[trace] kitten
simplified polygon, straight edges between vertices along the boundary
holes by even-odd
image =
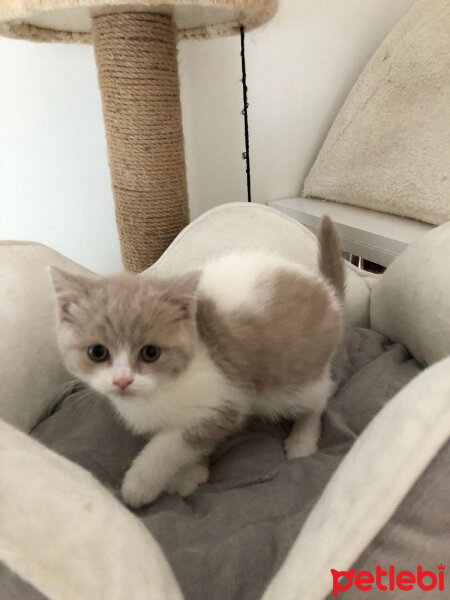
[[[294,419],[293,429],[285,444],[288,458],[307,456],[316,450],[321,424],[321,416],[333,387],[330,375],[330,362],[342,335],[343,317],[344,270],[337,236],[330,218],[324,217],[320,228],[319,274],[310,274],[295,263],[268,252],[239,251],[213,259],[200,271],[166,279],[150,274],[136,276],[128,273],[107,277],[73,275],[52,266],[50,270],[58,306],[58,344],[68,370],[109,399],[127,424],[136,432],[154,434],[126,473],[122,487],[122,496],[127,504],[135,508],[154,501],[164,490],[187,495],[208,478],[207,457],[221,441],[241,427],[250,414],[275,419],[282,416]]]

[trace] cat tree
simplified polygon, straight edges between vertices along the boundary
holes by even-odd
[[[0,5],[0,33],[7,36],[37,41],[78,42],[93,42],[101,92],[116,215],[124,267],[139,273],[157,259],[186,224],[189,217],[178,74],[176,39],[202,39],[239,32],[240,25],[249,30],[270,19],[276,11],[278,0],[142,0],[133,5],[127,0],[1,0]]]

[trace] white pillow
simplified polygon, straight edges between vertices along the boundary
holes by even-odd
[[[1,382],[0,395],[0,417],[24,431],[29,431],[38,420],[50,408],[63,384],[71,378],[63,366],[56,343],[55,324],[55,307],[49,278],[44,267],[52,264],[73,272],[86,273],[89,272],[51,249],[39,244],[18,242],[0,242],[0,378]]]
[[[440,224],[450,219],[450,179],[449,175],[450,155],[450,2],[446,0],[419,0],[388,36],[369,62],[347,98],[332,127],[304,184],[303,195],[345,203],[416,219],[433,224]]]
[[[388,268],[372,291],[370,318],[372,329],[379,331],[394,340],[403,342],[417,361],[423,365],[429,365],[445,357],[450,354],[450,269],[449,265],[450,251],[450,222],[423,235],[410,245]]]
[[[152,598],[160,600],[183,600],[182,594],[165,556],[157,542],[138,519],[128,510],[95,478],[82,467],[59,455],[0,420],[0,453],[2,461],[0,472],[0,560],[43,595],[47,600],[148,600]],[[5,590],[0,595],[3,600],[11,595]],[[36,598],[35,593],[25,596]]]

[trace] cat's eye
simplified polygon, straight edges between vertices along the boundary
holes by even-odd
[[[153,345],[145,345],[140,351],[139,355],[142,361],[150,363],[156,361],[159,357],[161,353],[161,349],[157,346]]]
[[[108,349],[104,346],[100,344],[96,344],[88,348],[88,354],[89,358],[95,362],[103,362],[108,360],[110,355]]]

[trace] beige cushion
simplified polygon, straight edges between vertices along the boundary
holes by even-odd
[[[391,264],[372,290],[370,311],[371,328],[388,336],[393,340],[403,342],[416,360],[423,365],[429,365],[450,355],[450,270],[448,266],[448,258],[450,254],[450,222],[426,233],[415,241]]]
[[[54,265],[76,273],[90,273],[50,248],[39,244],[18,242],[0,242],[0,398],[0,417],[24,431],[29,431],[36,423],[51,407],[58,392],[71,378],[63,366],[56,343],[55,318],[56,314],[50,281],[45,269],[46,265]]]
[[[8,425],[0,419],[0,560],[24,580],[30,583],[49,600],[184,600],[171,568],[157,542],[138,519],[115,498],[112,493],[84,469]],[[1,582],[0,587],[0,598],[13,600]],[[16,599],[26,600],[13,594]]]
[[[440,224],[450,219],[450,180],[448,176],[450,160],[450,4],[447,0],[419,0],[388,36],[374,55],[354,86],[335,121],[304,184],[304,195],[342,202],[421,220],[433,224]]]

